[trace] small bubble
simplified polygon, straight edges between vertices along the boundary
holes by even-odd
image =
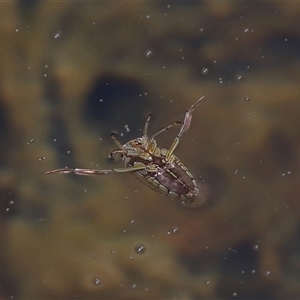
[[[111,253],[113,255],[116,253],[115,250],[112,250]]]
[[[269,275],[271,274],[271,271],[267,271],[266,274]]]
[[[135,249],[134,249],[137,254],[143,254],[145,251],[145,246],[141,244],[139,244],[135,246]]]
[[[245,97],[244,100],[246,101],[250,101],[250,98],[249,97]]]
[[[254,247],[254,250],[258,250],[259,248],[259,246],[258,245],[254,245],[253,249]]]
[[[8,212],[10,211],[10,208],[6,208],[5,211]]]
[[[136,220],[131,220],[130,222],[132,225],[135,221]]]
[[[132,283],[132,287],[134,290],[137,286],[138,285],[134,283],[133,285]]]
[[[246,28],[244,30],[245,33],[249,32],[249,30],[250,29]]]
[[[208,73],[208,69],[206,68],[202,68],[201,72],[203,75],[207,75]]]
[[[44,156],[38,159],[41,160],[39,161],[44,160],[47,158]]]
[[[100,285],[101,284],[101,280],[99,278],[95,278],[94,281],[95,286],[96,285]]]
[[[250,114],[248,112],[247,117],[250,117]]]
[[[59,39],[61,36],[61,31],[60,31],[56,33],[55,32],[53,36],[54,38],[55,39]]]
[[[147,14],[146,19],[150,19],[151,17],[152,16],[148,15]]]
[[[14,203],[14,201],[12,200],[8,202],[10,203],[8,204],[13,205]]]
[[[128,125],[126,123],[124,127],[126,131],[126,132],[130,132],[130,129]]]
[[[154,53],[150,50],[146,50],[144,53],[145,57],[147,57],[147,58],[152,56],[153,54]]]
[[[211,281],[206,281],[206,285],[210,285],[211,283]]]
[[[243,79],[241,75],[237,75],[236,77],[237,81],[241,81]]]
[[[234,298],[235,297],[237,296],[237,292],[235,292],[232,294]]]
[[[172,232],[174,233],[172,234],[176,234],[180,231],[179,230],[178,228],[173,228]]]
[[[92,255],[92,258],[95,258],[93,259],[97,258],[97,255],[93,254],[95,255]]]
[[[254,274],[256,273],[256,270],[252,270],[251,273]]]
[[[26,144],[28,145],[34,142],[34,139],[30,139],[30,141]]]

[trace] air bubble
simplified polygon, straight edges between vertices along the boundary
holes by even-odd
[[[154,53],[150,50],[146,50],[144,53],[145,57],[147,57],[147,58],[152,56],[153,54]]]
[[[237,81],[241,81],[243,79],[242,75],[237,75],[236,77]]]
[[[96,285],[100,285],[101,284],[101,280],[99,278],[95,278],[94,281],[95,286]]]
[[[55,39],[59,39],[61,36],[61,31],[60,31],[56,33],[55,32],[53,36],[54,38]]]
[[[206,68],[202,68],[201,72],[203,75],[207,75],[208,73],[208,69]]]
[[[249,97],[245,97],[244,100],[246,101],[250,101],[250,98]]]
[[[177,228],[175,228],[172,230],[173,234],[177,234],[179,231],[179,229]]]
[[[145,246],[141,244],[139,244],[135,246],[135,249],[134,249],[137,254],[143,254],[145,251]]]
[[[245,33],[249,32],[249,30],[250,29],[246,28],[244,30]]]
[[[44,160],[47,158],[44,156],[38,159],[41,160],[39,161]]]

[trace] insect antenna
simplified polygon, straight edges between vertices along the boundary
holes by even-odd
[[[148,130],[149,125],[151,117],[151,114],[149,114],[146,120],[145,127],[144,125],[143,135],[146,136],[147,136]]]

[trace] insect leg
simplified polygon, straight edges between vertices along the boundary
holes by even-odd
[[[180,141],[180,139],[185,132],[187,132],[190,126],[192,118],[192,113],[195,108],[207,95],[207,93],[206,93],[195,102],[186,113],[185,116],[183,124],[178,134],[174,140],[166,155],[166,160],[170,160],[169,159],[177,147]]]
[[[151,138],[153,138],[157,136],[166,131],[175,125],[179,124],[183,124],[182,123],[181,121],[175,121],[175,122],[163,128],[151,136]]]
[[[119,168],[103,170],[94,169],[90,169],[70,168],[65,168],[48,171],[43,172],[42,174],[52,174],[57,173],[66,174],[73,173],[79,175],[105,175],[113,173],[120,173],[133,172],[141,170],[143,170],[147,167],[143,164],[140,164],[133,167]]]
[[[112,158],[113,159],[115,154],[120,154],[122,158],[124,154],[125,155],[126,155],[128,151],[123,149],[119,149],[112,151],[108,156],[108,158]]]
[[[116,135],[115,133],[111,133],[111,137],[117,146],[121,149],[122,149],[122,144],[117,140]]]

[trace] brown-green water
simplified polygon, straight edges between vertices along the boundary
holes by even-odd
[[[0,222],[1,226],[0,277],[0,299],[277,299],[300,299],[300,172],[300,3],[290,2],[127,2],[36,2],[0,2]],[[211,94],[194,111],[192,124],[175,153],[199,180],[205,180],[205,192],[209,193],[207,203],[199,209],[182,209],[168,198],[153,191],[129,174],[88,177],[69,175],[40,175],[43,171],[68,166],[105,169],[124,166],[122,160],[109,161],[106,156],[117,147],[110,138],[110,133],[116,130],[122,143],[142,135],[142,128],[149,112],[153,115],[150,126],[150,134],[176,120],[182,120],[186,109],[207,91]],[[174,128],[156,139],[158,144],[166,148],[170,146],[178,131]]]

